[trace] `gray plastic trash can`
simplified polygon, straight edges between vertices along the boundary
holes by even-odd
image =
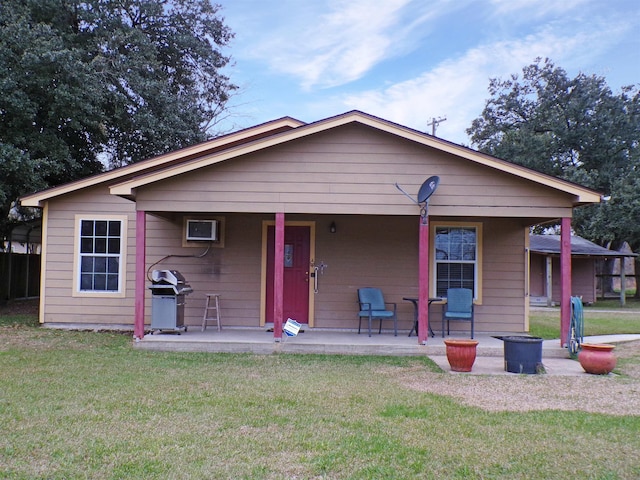
[[[521,336],[505,336],[500,338],[504,343],[504,354],[505,370],[511,373],[534,374],[541,373],[543,367],[542,362],[542,343],[543,339],[539,337]]]

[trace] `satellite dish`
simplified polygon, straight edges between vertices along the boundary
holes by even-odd
[[[435,192],[439,183],[439,176],[431,176],[423,183],[419,190],[417,199],[419,203],[426,203],[431,195]]]

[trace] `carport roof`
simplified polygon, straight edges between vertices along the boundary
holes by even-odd
[[[635,257],[639,255],[631,252],[624,252],[611,250],[600,246],[588,240],[578,236],[571,235],[571,254],[581,256],[614,257]],[[560,255],[561,244],[560,235],[536,235],[532,234],[530,237],[530,251],[539,253]]]

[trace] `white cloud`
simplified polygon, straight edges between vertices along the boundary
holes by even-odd
[[[534,18],[538,18],[550,15],[557,15],[572,11],[581,6],[589,3],[593,0],[495,0],[491,0],[490,3],[495,16],[514,15],[515,19],[519,15],[523,20],[530,21]]]
[[[424,131],[432,132],[427,125],[433,117],[447,116],[447,120],[439,125],[436,133],[439,137],[459,143],[469,143],[465,132],[474,118],[479,116],[488,97],[487,89],[490,77],[506,78],[514,73],[520,73],[523,67],[532,63],[536,57],[549,57],[559,66],[566,68],[573,58],[593,51],[601,40],[594,35],[557,36],[552,32],[545,31],[520,40],[497,42],[470,49],[461,57],[443,62],[420,76],[388,87],[345,96],[341,99],[347,109],[358,109]]]
[[[596,0],[488,0],[481,2],[474,0],[387,0],[376,2],[369,0],[282,0],[269,4],[253,0],[229,0],[228,10],[239,29],[233,52],[241,78],[251,88],[243,91],[243,101],[250,99],[249,107],[257,122],[290,114],[304,121],[312,121],[352,109],[359,109],[423,131],[431,131],[427,125],[432,117],[448,116],[439,126],[436,135],[460,143],[469,142],[465,130],[483,110],[490,77],[506,78],[533,62],[536,57],[549,57],[572,76],[580,72],[605,75],[609,81],[611,71],[618,75],[612,87],[637,82],[637,31],[640,26],[640,13],[635,6],[635,0],[618,0],[613,8]],[[388,83],[404,75],[405,81]]]
[[[320,10],[297,12],[290,21],[270,33],[270,40],[262,42],[253,52],[254,56],[259,56],[267,62],[272,70],[297,77],[305,90],[317,86],[325,88],[344,84],[360,78],[375,65],[384,59],[405,52],[405,42],[416,42],[420,35],[415,31],[431,18],[429,12],[434,12],[433,5],[427,10],[422,2],[411,5],[411,0],[388,0],[372,4],[371,0],[332,0]]]

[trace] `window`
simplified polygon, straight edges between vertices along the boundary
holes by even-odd
[[[76,283],[78,292],[111,293],[117,293],[121,292],[122,272],[124,264],[123,254],[124,246],[124,220],[118,219],[84,219],[78,219],[77,241],[78,261]]]
[[[446,297],[448,288],[470,288],[474,293],[474,298],[478,300],[479,292],[478,283],[480,264],[480,246],[481,230],[479,225],[434,225],[434,232],[435,239],[434,246],[434,264],[433,273],[435,277],[435,294],[439,297]]]

